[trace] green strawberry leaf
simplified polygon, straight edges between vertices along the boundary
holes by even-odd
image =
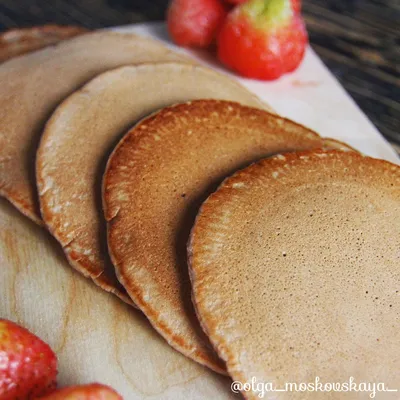
[[[249,0],[241,6],[241,10],[252,22],[255,28],[266,31],[276,30],[288,24],[291,20],[293,16],[293,12],[290,0]]]

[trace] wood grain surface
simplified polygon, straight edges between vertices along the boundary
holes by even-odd
[[[400,15],[400,1],[394,0],[303,0],[303,9],[313,47],[361,108],[384,135],[395,147],[400,155],[400,133],[398,128],[400,121],[400,31],[399,27]],[[163,20],[168,0],[0,0],[0,29],[5,30],[14,27],[48,23],[77,24],[90,28],[120,25],[142,21]]]
[[[127,400],[144,399],[238,399],[230,390],[230,380],[206,369],[183,356],[168,346],[150,325],[141,313],[100,289],[74,271],[69,267],[60,247],[43,228],[36,226],[4,200],[0,198],[0,317],[10,319],[21,324],[36,333],[54,349],[59,360],[59,384],[63,386],[97,381],[115,387]]]

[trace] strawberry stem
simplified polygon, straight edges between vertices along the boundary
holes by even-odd
[[[260,29],[269,30],[278,28],[287,24],[293,16],[293,12],[290,0],[250,0],[243,4],[241,8],[242,12],[253,21],[255,26]]]

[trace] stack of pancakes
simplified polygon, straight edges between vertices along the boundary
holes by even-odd
[[[400,304],[400,167],[387,162],[362,156],[345,144],[321,137],[316,133],[278,115],[239,84],[151,40],[134,35],[109,32],[74,33],[79,36],[52,45],[36,43],[31,52],[0,64],[0,193],[30,219],[46,228],[60,243],[71,266],[101,287],[141,310],[157,331],[177,350],[201,364],[244,383],[254,378],[261,382],[307,382],[318,376],[328,382],[337,382],[353,376],[362,381],[382,381],[393,388],[400,384],[399,310]],[[246,398],[259,398],[256,389],[242,392]],[[295,398],[296,394],[286,393],[279,398]]]

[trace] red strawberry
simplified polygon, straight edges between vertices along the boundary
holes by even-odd
[[[49,346],[36,336],[27,330],[10,321],[0,319],[0,400],[16,400],[16,399],[29,400],[49,393],[55,390],[56,385],[57,365],[57,360],[55,355]]]
[[[74,386],[61,389],[56,391],[51,394],[40,399],[42,400],[123,400],[123,398],[115,391],[111,388],[101,384],[96,383],[88,385]]]
[[[168,30],[172,38],[175,43],[182,46],[203,47],[209,46],[215,39],[218,31],[226,16],[227,12],[222,4],[219,0],[172,0],[167,11],[167,20]]]
[[[225,0],[226,3],[233,4],[241,4],[249,0]]]
[[[301,0],[292,0],[291,3],[292,3],[292,7],[295,13],[300,13],[301,11]]]
[[[228,16],[220,31],[218,38],[218,55],[220,60],[229,67],[247,77],[268,80],[275,79],[288,72],[295,70],[303,59],[308,38],[304,23],[300,15],[293,11],[290,0],[250,0],[245,3],[236,7]]]

